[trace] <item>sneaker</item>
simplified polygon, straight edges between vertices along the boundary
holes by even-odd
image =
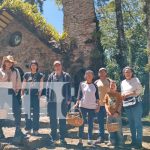
[[[137,145],[136,142],[131,142],[130,147],[135,147]]]
[[[16,128],[15,135],[13,136],[18,138],[19,137],[22,138],[27,136],[25,135],[24,135],[20,128]]]
[[[98,138],[95,142],[94,144],[97,144],[104,143],[104,139],[102,138]]]
[[[31,134],[31,130],[25,130],[27,131],[26,134]]]
[[[37,131],[33,131],[33,135],[38,136],[39,134],[38,129]]]
[[[61,145],[67,145],[67,142],[63,139],[61,139],[60,142]]]
[[[142,149],[142,143],[137,143],[135,147],[137,149]]]
[[[92,140],[88,140],[87,144],[89,145],[93,145],[93,144]]]
[[[76,145],[80,148],[84,147],[83,146],[83,143],[81,142],[80,142]]]
[[[50,139],[50,144],[49,142],[50,146],[55,147],[55,141],[51,140]]]
[[[111,142],[109,142],[108,144],[107,142],[107,146],[114,149],[115,147],[115,145]]]

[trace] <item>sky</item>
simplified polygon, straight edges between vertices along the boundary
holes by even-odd
[[[43,15],[48,23],[53,25],[59,33],[62,33],[63,31],[63,13],[61,9],[60,11],[58,7],[55,3],[54,0],[46,0],[44,3],[43,11],[44,9]]]

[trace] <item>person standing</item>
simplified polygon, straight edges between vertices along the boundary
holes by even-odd
[[[118,131],[114,132],[110,132],[109,135],[109,141],[108,145],[111,146],[109,145],[115,146],[121,149],[122,147],[123,149],[123,137],[122,126],[121,115],[122,103],[122,99],[121,92],[120,94],[117,90],[116,82],[112,80],[110,80],[110,91],[106,94],[104,99],[105,103],[105,107],[107,114],[107,121],[108,125],[110,123],[117,123],[119,124],[119,128]]]
[[[9,55],[8,56],[4,56],[3,59],[2,64],[0,70],[0,82],[8,82],[12,83],[12,87],[1,87],[1,91],[0,91],[2,94],[7,91],[9,95],[12,95],[12,107],[13,115],[15,119],[15,124],[16,128],[14,137],[14,141],[18,141],[23,134],[21,131],[20,125],[21,123],[21,103],[20,99],[17,98],[20,88],[21,90],[21,80],[19,72],[14,66],[17,62],[15,61],[13,56]],[[4,136],[2,129],[2,126],[0,124],[0,139],[5,137]],[[4,94],[3,99],[8,98],[6,94],[5,96]]]
[[[97,86],[93,83],[94,74],[93,71],[89,70],[88,69],[85,73],[85,81],[80,83],[78,94],[78,99],[74,107],[76,108],[78,105],[80,109],[83,117],[84,122],[82,126],[79,127],[79,141],[78,146],[81,147],[83,146],[82,140],[83,138],[84,125],[86,121],[86,117],[88,116],[88,144],[91,145],[93,144],[92,140],[93,124],[94,119],[95,115],[95,110],[97,109],[98,105],[98,101],[99,99]]]
[[[142,108],[142,100],[140,95],[142,91],[142,86],[138,78],[134,76],[134,72],[132,68],[128,66],[123,69],[123,74],[125,78],[121,83],[121,91],[123,98],[123,106],[125,109],[126,114],[128,119],[131,133],[131,140],[132,138],[131,146],[138,148],[142,148],[142,137],[143,133],[142,128],[142,122],[141,120],[143,111]]]
[[[107,72],[106,68],[100,68],[98,73],[99,79],[95,81],[96,86],[97,84],[99,95],[99,109],[97,113],[99,128],[99,137],[96,141],[95,144],[96,144],[104,142],[105,137],[105,133],[104,130],[105,132],[104,125],[104,119],[106,115],[105,105],[104,100],[105,94],[108,92],[109,88],[109,80],[107,76]]]
[[[51,144],[54,145],[56,140],[57,140],[57,130],[58,120],[59,122],[60,139],[60,143],[65,145],[67,142],[65,140],[67,132],[66,121],[66,116],[68,109],[69,104],[70,106],[71,100],[71,78],[69,74],[63,71],[61,62],[57,60],[56,62],[55,60],[53,64],[54,68],[54,72],[51,73],[48,78],[46,88],[46,93],[48,101],[48,114],[50,118],[51,137]],[[62,91],[57,91],[53,88],[55,87]],[[63,84],[62,89],[58,88]],[[61,93],[60,97],[59,98],[58,94]],[[61,98],[62,97],[64,98]],[[57,113],[58,112],[60,113]]]
[[[30,68],[31,72],[27,72],[24,74],[22,88],[21,94],[24,100],[24,104],[26,104],[26,106],[24,105],[25,107],[28,106],[30,107],[26,108],[30,110],[25,110],[26,113],[26,111],[29,113],[25,114],[25,116],[26,125],[25,129],[27,132],[27,134],[31,134],[31,130],[33,129],[33,133],[34,135],[38,135],[39,125],[39,116],[40,110],[39,103],[39,99],[42,93],[43,87],[43,74],[38,71],[39,67],[38,68],[38,64],[35,60],[31,61]],[[31,109],[33,112],[33,121],[31,118]]]

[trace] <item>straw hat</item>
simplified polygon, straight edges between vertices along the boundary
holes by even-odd
[[[3,62],[6,61],[12,62],[12,63],[16,64],[18,62],[14,60],[13,56],[9,55],[8,56],[4,56],[3,58]]]

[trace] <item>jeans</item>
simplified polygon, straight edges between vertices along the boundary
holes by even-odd
[[[81,138],[82,140],[83,136],[84,124],[85,124],[87,113],[88,115],[88,139],[91,140],[92,140],[92,135],[93,127],[93,123],[95,114],[95,110],[93,109],[89,109],[80,107],[82,108],[80,108],[83,118],[84,122],[83,125],[79,127],[79,138]]]
[[[119,123],[119,130],[115,132],[110,132],[109,135],[109,140],[112,144],[117,145],[123,145],[123,137],[122,126],[121,117],[120,116],[116,118],[117,117],[113,117],[108,115],[107,118],[107,122],[110,123]]]
[[[15,120],[15,124],[16,128],[19,128],[20,130],[21,120],[21,104],[20,100],[16,95],[14,91],[12,93],[13,98],[12,109]]]
[[[128,118],[130,128],[132,141],[133,143],[137,143],[136,142],[140,144],[142,143],[142,138],[143,134],[142,127],[143,129],[142,125],[142,121],[141,120],[143,111],[142,108],[142,102],[138,102],[136,105],[128,108],[125,108],[126,114]]]
[[[39,98],[37,94],[35,95],[36,94],[32,95],[31,93],[30,108],[30,114],[26,114],[25,117],[26,125],[25,129],[27,130],[31,130],[33,127],[34,132],[35,131],[39,130],[39,109],[40,111],[39,104]],[[34,119],[31,119],[31,113],[32,111],[33,115],[32,118]]]
[[[66,138],[67,130],[66,121],[65,116],[66,118],[66,113],[64,113],[68,111],[66,111],[67,109],[67,104],[65,104],[62,108],[61,106],[62,111],[61,109],[63,116],[63,118],[59,118],[58,119],[59,115],[57,115],[57,103],[55,102],[49,102],[48,105],[48,113],[50,118],[50,122],[51,134],[53,140],[56,140],[57,138],[57,132],[58,122],[59,120],[59,124],[60,138],[61,140],[65,140],[63,139]]]
[[[104,125],[104,119],[106,115],[106,113],[105,106],[100,106],[100,110],[97,114],[99,127],[99,137],[102,139],[104,139],[105,135],[104,130],[105,132]]]

